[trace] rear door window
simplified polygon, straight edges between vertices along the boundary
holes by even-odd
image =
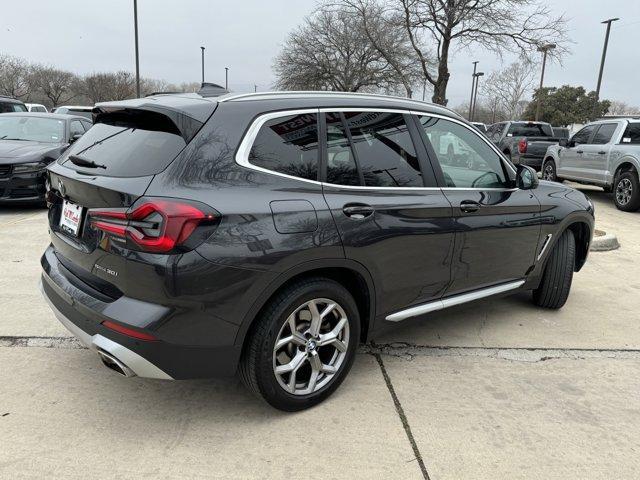
[[[327,136],[327,168],[326,179],[327,183],[343,185],[356,186],[361,185],[361,180],[355,159],[343,121],[342,116],[339,112],[325,113]]]
[[[418,159],[405,119],[404,115],[400,113],[374,112],[345,112],[346,123],[350,132],[353,148],[366,186],[385,187],[420,187],[424,186]]]
[[[614,123],[607,123],[600,125],[591,142],[593,144],[606,144],[610,142],[615,131],[618,125]]]
[[[276,172],[309,180],[318,180],[318,139],[317,116],[314,112],[275,118],[264,123],[259,130],[249,154],[249,162],[253,165]]]
[[[183,149],[187,144],[176,124],[164,115],[152,112],[130,111],[104,115],[99,121],[67,150],[60,160],[66,167],[93,174],[118,177],[132,177],[153,175],[162,171]],[[184,117],[183,122],[189,121],[202,125],[193,119]]]
[[[72,139],[74,135],[82,135],[86,132],[85,131],[80,121],[74,120],[70,122],[70,136]]]
[[[621,143],[626,144],[640,144],[640,123],[630,123],[627,127],[622,137]]]

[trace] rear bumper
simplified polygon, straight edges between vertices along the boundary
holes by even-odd
[[[36,173],[12,174],[5,178],[0,177],[0,203],[40,203],[45,201],[45,176],[43,172],[34,172]]]
[[[542,157],[534,156],[519,155],[517,159],[517,164],[529,166],[539,171],[541,168],[543,159]]]
[[[76,277],[69,279],[72,274],[64,269],[56,257],[53,248],[49,246],[41,260],[43,270],[41,280],[42,293],[60,322],[86,346],[102,354],[115,358],[131,371],[123,373],[147,378],[168,379],[208,378],[219,376],[229,376],[235,373],[240,356],[241,348],[234,345],[196,346],[172,343],[163,339],[156,341],[142,341],[108,329],[101,323],[107,320],[135,327],[138,322],[144,322],[153,318],[162,322],[171,318],[172,312],[164,306],[147,303],[123,296],[113,302],[105,302],[90,294],[91,288],[79,289],[82,281]],[[127,317],[133,321],[126,322]]]

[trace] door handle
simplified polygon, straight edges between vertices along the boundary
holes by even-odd
[[[606,151],[601,151],[597,152],[599,155],[603,155],[606,154]]]
[[[343,207],[343,212],[347,217],[358,220],[363,219],[372,215],[376,211],[372,206],[361,204],[348,204]]]
[[[478,202],[467,200],[461,202],[460,206],[460,210],[463,212],[468,213],[472,213],[477,211],[480,209],[480,205]]]
[[[583,153],[583,150],[577,150],[576,153],[581,154]]]

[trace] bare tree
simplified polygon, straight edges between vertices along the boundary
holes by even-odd
[[[518,119],[522,114],[527,104],[523,101],[533,85],[533,73],[534,69],[532,63],[525,59],[511,64],[506,68],[500,71],[492,72],[481,86],[481,95],[486,99],[487,107],[495,106],[494,111],[498,110],[502,110],[508,119]]]
[[[620,101],[611,101],[607,114],[612,115],[640,115],[640,108],[635,106],[628,105],[627,103]]]
[[[78,95],[77,91],[73,90],[78,87],[78,77],[70,72],[50,67],[38,65],[32,65],[29,77],[29,83],[43,95],[48,99],[52,107],[67,103]]]
[[[397,73],[379,50],[372,45],[363,31],[362,22],[356,17],[343,10],[320,10],[305,19],[304,24],[289,35],[283,48],[275,60],[274,68],[277,78],[276,87],[287,90],[320,90],[355,91],[371,89],[383,89],[402,82]]]
[[[554,17],[548,8],[540,4],[538,0],[327,0],[330,5],[342,5],[361,15],[363,10],[377,7],[388,23],[402,29],[411,44],[415,60],[420,67],[424,78],[433,88],[432,102],[442,104],[447,104],[446,92],[450,75],[448,64],[452,54],[461,49],[479,46],[494,52],[500,57],[505,52],[518,52],[523,55],[529,55],[541,45],[552,41],[559,46],[551,53],[560,57],[566,50],[566,21],[563,16]]]
[[[114,73],[95,73],[84,77],[82,82],[83,94],[87,97],[94,103],[113,100],[122,100],[135,97],[135,77],[129,72],[123,71],[119,71]]]
[[[0,55],[0,95],[4,95],[16,98],[26,97],[29,93],[29,65],[23,59],[6,55]]]

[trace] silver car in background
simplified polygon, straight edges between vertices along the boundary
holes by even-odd
[[[640,185],[638,176],[640,171],[640,119],[610,119],[589,123],[567,140],[561,140],[559,145],[548,146],[543,163],[542,172],[543,179],[554,181],[569,180],[585,184],[597,185],[614,194],[614,202],[617,208],[624,211],[635,211],[640,209]]]

